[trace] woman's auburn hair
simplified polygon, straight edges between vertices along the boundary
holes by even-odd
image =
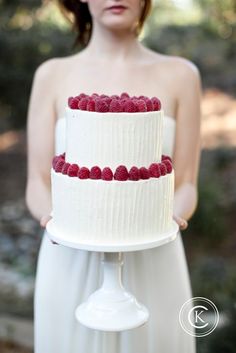
[[[86,46],[91,38],[92,28],[92,19],[87,3],[82,2],[79,0],[58,0],[59,6],[65,16],[73,25],[74,29],[77,33],[76,42],[75,44],[78,44],[82,46]],[[137,30],[137,35],[143,27],[145,21],[151,10],[151,0],[143,0],[144,4],[141,16],[139,22]]]

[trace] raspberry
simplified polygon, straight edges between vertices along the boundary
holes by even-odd
[[[60,172],[61,172],[63,167],[65,163],[65,161],[63,159],[59,158],[55,166],[55,172],[59,173]]]
[[[111,98],[114,99],[119,99],[121,98],[117,95],[111,95]]]
[[[163,176],[167,174],[167,169],[164,163],[159,163],[160,171],[161,171],[161,175]]]
[[[109,111],[112,112],[121,112],[123,111],[120,101],[117,99],[112,99],[112,100],[109,107]]]
[[[79,94],[76,98],[78,98],[80,101],[80,99],[88,97],[88,95],[84,93]]]
[[[161,174],[160,168],[158,163],[152,163],[149,167],[150,176],[152,177],[159,178]]]
[[[146,102],[142,99],[138,99],[136,102],[137,110],[139,112],[146,112],[147,110]]]
[[[119,101],[121,105],[122,109],[122,112],[124,112],[124,106],[127,100],[127,98],[122,98],[124,99],[120,99]]]
[[[76,177],[78,173],[79,169],[78,165],[76,164],[71,164],[68,169],[67,171],[67,175],[71,177]]]
[[[78,108],[81,110],[87,110],[87,105],[89,101],[90,100],[86,97],[82,98],[79,102]]]
[[[66,175],[69,167],[70,167],[70,163],[65,163],[62,169],[62,174]]]
[[[57,162],[58,162],[59,158],[59,156],[54,156],[52,162],[52,166],[54,170]]]
[[[127,92],[123,92],[122,94],[121,92],[120,98],[123,99],[130,98],[129,94]]]
[[[87,167],[83,167],[79,169],[78,176],[80,179],[88,179],[90,174],[90,172],[88,168]]]
[[[68,99],[68,106],[72,109],[78,109],[79,101],[79,99],[71,97]]]
[[[143,96],[145,95],[141,95],[137,98],[140,99],[145,100],[149,97]]]
[[[173,168],[172,167],[172,163],[167,159],[165,160],[161,163],[165,164],[166,168],[168,174],[171,173]]]
[[[142,167],[138,170],[140,170],[140,175],[141,179],[149,179],[150,177],[150,173],[148,169],[144,167]]]
[[[95,111],[95,100],[91,98],[90,98],[87,104],[87,110],[90,111]]]
[[[135,166],[134,166],[130,169],[129,174],[129,180],[133,180],[135,181],[139,180],[141,176],[140,177],[140,172],[139,168],[138,168]]]
[[[129,175],[127,168],[123,165],[121,165],[117,167],[115,172],[114,175],[114,179],[117,180],[122,181],[126,181],[128,179]]]
[[[101,178],[104,180],[108,180],[106,181],[111,180],[113,179],[113,174],[112,170],[108,167],[104,167],[104,169],[102,171]]]
[[[111,97],[108,97],[104,98],[106,102],[108,105],[109,106],[112,100],[112,98]]]
[[[124,104],[123,109],[124,112],[136,112],[136,106],[134,102],[130,99],[127,99]]]
[[[162,161],[167,160],[169,160],[172,164],[172,160],[170,156],[166,155],[162,155],[161,159]]]
[[[101,100],[102,99],[109,98],[109,96],[105,94],[101,94],[103,95],[100,95]]]
[[[150,99],[146,99],[145,103],[146,102],[147,111],[153,111],[153,104],[151,100]]]
[[[105,99],[96,99],[95,104],[95,111],[98,112],[107,112],[109,111],[109,107]]]
[[[99,97],[99,94],[95,93],[94,92],[91,96],[93,99],[94,97],[94,99]]]
[[[161,104],[160,100],[156,97],[152,97],[151,99],[153,106],[153,110],[157,111],[160,110],[161,110]]]
[[[91,169],[90,174],[90,178],[93,179],[101,179],[101,171],[100,167],[96,166],[93,166]]]
[[[60,153],[59,157],[65,160],[65,152],[61,154]]]

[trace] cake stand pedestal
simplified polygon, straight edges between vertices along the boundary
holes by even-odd
[[[144,250],[164,245],[174,240],[178,231],[178,226],[174,221],[169,232],[161,235],[157,235],[157,239],[150,241],[145,241],[137,243],[124,244],[120,243],[114,244],[109,243],[105,244],[86,243],[76,242],[72,239],[60,233],[55,229],[52,218],[47,225],[47,233],[52,240],[62,245],[85,250],[103,252],[104,254],[102,261],[104,272],[102,285],[99,289],[92,293],[86,301],[78,306],[75,312],[76,319],[84,325],[90,328],[105,331],[121,331],[138,327],[146,323],[149,317],[149,313],[146,307],[137,301],[134,295],[126,291],[122,283],[123,252]]]

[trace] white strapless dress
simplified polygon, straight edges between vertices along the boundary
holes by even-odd
[[[124,253],[123,282],[126,289],[135,295],[137,299],[147,307],[150,313],[149,321],[141,327],[121,332],[106,332],[90,329],[77,322],[74,314],[76,307],[101,285],[102,281],[101,253],[73,249],[65,246],[52,244],[45,231],[41,244],[38,258],[35,287],[34,306],[34,327],[35,353],[195,353],[195,338],[189,335],[181,328],[178,319],[180,309],[184,302],[192,297],[190,281],[181,234],[179,233],[173,242],[157,248],[141,251]],[[175,136],[175,121],[172,117],[164,116],[163,154],[172,155]],[[62,153],[65,149],[65,118],[60,118],[56,125],[56,153]]]

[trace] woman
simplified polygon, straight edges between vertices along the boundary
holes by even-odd
[[[174,217],[182,229],[187,228],[187,220],[193,215],[197,202],[197,183],[200,149],[200,114],[201,80],[198,70],[194,64],[180,57],[170,57],[147,49],[138,40],[138,34],[150,10],[151,0],[69,0],[59,1],[63,7],[74,14],[78,31],[78,41],[87,44],[82,51],[72,56],[52,59],[44,63],[37,69],[34,79],[30,101],[28,117],[28,178],[26,196],[27,204],[32,214],[44,227],[48,221],[51,210],[50,179],[51,161],[54,154],[65,152],[65,120],[63,116],[68,97],[83,92],[90,94],[94,92],[108,94],[118,94],[125,91],[132,95],[158,96],[165,111],[163,153],[173,156],[175,172],[175,192]],[[159,352],[172,353],[195,353],[195,339],[184,332],[178,322],[179,311],[184,302],[192,296],[182,239],[180,232],[175,241],[160,248],[124,254],[124,264],[123,279],[125,287],[135,294],[138,299],[147,306],[151,314],[149,321],[143,327],[118,333],[109,333],[88,329],[77,322],[74,315],[75,308],[99,287],[101,278],[100,253],[77,250],[53,244],[45,233],[42,240],[37,267],[34,307],[35,311],[35,353],[155,353]]]

